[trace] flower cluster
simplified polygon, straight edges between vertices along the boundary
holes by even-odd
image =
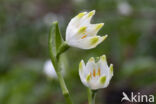
[[[49,33],[48,46],[49,44],[49,51],[52,64],[46,63],[45,68],[45,73],[51,76],[54,75],[52,76],[58,77],[62,92],[67,102],[67,104],[72,104],[72,102],[70,98],[68,89],[67,88],[62,74],[60,69],[61,69],[59,62],[60,58],[60,55],[64,52],[70,47],[68,46],[76,47],[82,49],[90,49],[94,48],[101,43],[107,38],[107,35],[101,36],[97,35],[97,34],[102,27],[103,27],[104,23],[92,24],[90,23],[92,18],[95,14],[95,10],[94,10],[90,12],[83,12],[72,18],[67,27],[66,32],[66,40],[64,41],[60,33],[59,29],[58,22],[54,22],[51,29]],[[95,92],[92,90],[97,90],[102,88],[106,88],[108,86],[113,75],[113,64],[107,65],[106,55],[101,55],[103,56],[98,57],[98,60],[95,60],[92,56],[89,60],[86,64],[85,64],[83,60],[80,62],[79,67],[79,74],[81,81],[85,86],[89,88],[88,92],[92,92],[88,94],[88,99],[91,104],[95,104],[94,103]],[[53,70],[49,71],[50,66]]]
[[[80,13],[76,16],[73,18],[72,18],[67,27],[66,32],[66,41],[69,46],[71,46],[83,49],[89,49],[94,48],[104,40],[107,38],[107,35],[103,36],[98,36],[97,34],[99,30],[103,27],[104,23],[92,24],[90,23],[92,18],[95,14],[95,10],[94,10],[90,12],[84,12]],[[89,59],[88,64],[87,62],[86,66],[83,60],[80,63],[79,68],[79,72],[80,78],[83,84],[93,90],[94,90],[107,87],[113,75],[113,67],[112,63],[109,67],[107,64],[106,57],[104,54],[103,56],[101,56],[98,62],[95,62],[95,60],[93,57]]]

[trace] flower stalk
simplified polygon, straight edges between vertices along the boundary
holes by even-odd
[[[88,104],[95,104],[96,93],[97,91],[96,90],[92,90],[88,88]]]
[[[59,56],[63,53],[70,48],[69,45],[68,46],[66,42],[64,42],[60,47],[57,54],[56,58],[59,59]]]

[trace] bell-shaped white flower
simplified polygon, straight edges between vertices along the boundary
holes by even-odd
[[[66,32],[66,41],[68,45],[79,48],[84,49],[90,49],[95,47],[99,44],[104,40],[106,39],[107,35],[103,36],[98,36],[96,35],[100,29],[101,29],[104,24],[104,23],[95,24],[91,24],[90,22],[92,18],[95,13],[95,10],[92,11],[88,13],[86,12],[80,13],[76,16],[73,18],[72,18],[67,27]]]
[[[95,61],[93,57],[89,59],[89,60],[85,66],[85,64],[83,60],[80,62],[79,67],[79,72],[80,78],[83,84],[93,90],[99,89],[102,88],[106,88],[109,84],[110,81],[113,75],[113,65],[112,63],[109,67],[107,64],[106,57],[104,54],[103,56],[101,56],[98,62],[95,62]]]
[[[51,64],[51,60],[48,60],[44,63],[43,70],[45,74],[48,78],[57,79],[57,75],[54,67],[52,63]],[[65,67],[63,63],[61,67],[62,71],[61,71],[64,77],[65,74],[65,68],[63,67]]]

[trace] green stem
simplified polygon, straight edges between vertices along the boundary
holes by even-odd
[[[59,60],[60,55],[70,48],[65,41],[60,47],[57,54],[56,58]]]
[[[88,89],[88,104],[92,104],[92,92],[88,87],[87,91]]]
[[[88,87],[88,104],[95,104],[96,92],[96,90],[90,90]]]
[[[53,54],[52,49],[53,45],[52,47],[52,34],[50,32],[49,37],[48,44],[49,50],[51,61],[53,65],[55,70],[58,77],[58,78],[62,92],[62,94],[63,94],[67,104],[72,104],[72,103],[69,92],[67,88],[63,77],[59,69],[60,64],[59,66],[59,60],[61,53],[62,53],[66,50],[68,50],[66,49],[70,47],[66,46],[67,47],[63,46],[65,47],[62,46],[63,49],[60,49],[59,55],[58,53],[55,57]],[[53,30],[49,31],[51,32]]]
[[[96,92],[97,91],[92,91],[92,104],[95,104]]]
[[[71,102],[70,95],[69,95],[69,92],[67,88],[64,79],[60,71],[59,68],[60,65],[59,65],[59,59],[57,60],[58,59],[54,60],[52,59],[52,57],[51,57],[51,60],[53,62],[54,61],[55,62],[55,65],[54,65],[55,70],[58,77],[59,82],[62,90],[62,93],[64,96],[66,100],[66,102],[67,104],[72,104],[72,101]],[[49,55],[52,56],[52,55]],[[51,53],[50,53],[51,54]]]
[[[64,96],[66,100],[66,103],[68,104],[72,104],[72,100],[71,102],[70,96],[68,90],[64,81],[64,79],[60,71],[56,71],[58,77],[58,81],[59,80],[62,91],[62,93]]]

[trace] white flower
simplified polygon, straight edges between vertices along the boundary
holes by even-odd
[[[53,65],[51,62],[51,60],[47,60],[44,65],[44,70],[43,70],[45,74],[46,76],[47,74],[47,77],[55,79],[57,79],[57,75]],[[65,74],[64,67],[65,66],[60,67],[62,68],[62,74],[64,75]]]
[[[56,79],[57,77],[57,75],[55,71],[54,67],[51,62],[51,60],[47,60],[44,65],[44,72],[48,77]]]
[[[132,7],[126,2],[122,2],[118,4],[118,7],[117,7],[120,14],[123,15],[127,16],[131,14],[132,12]]]
[[[92,18],[95,13],[95,10],[92,11],[88,13],[86,12],[80,13],[75,17],[72,19],[71,20],[68,25],[66,31],[66,41],[68,45],[79,48],[86,49],[90,49],[95,47],[99,44],[104,40],[106,39],[107,35],[101,37],[96,35],[100,29],[101,29],[104,24],[105,23],[94,24],[90,24],[90,22]]]
[[[94,58],[93,57],[89,59],[88,63],[85,65],[84,61],[82,60],[79,65],[79,72],[80,78],[83,84],[93,90],[94,90],[102,88],[106,88],[108,86],[111,79],[113,75],[113,65],[112,63],[109,67],[107,64],[106,57],[104,54],[103,56],[101,56],[98,62],[95,62]]]

